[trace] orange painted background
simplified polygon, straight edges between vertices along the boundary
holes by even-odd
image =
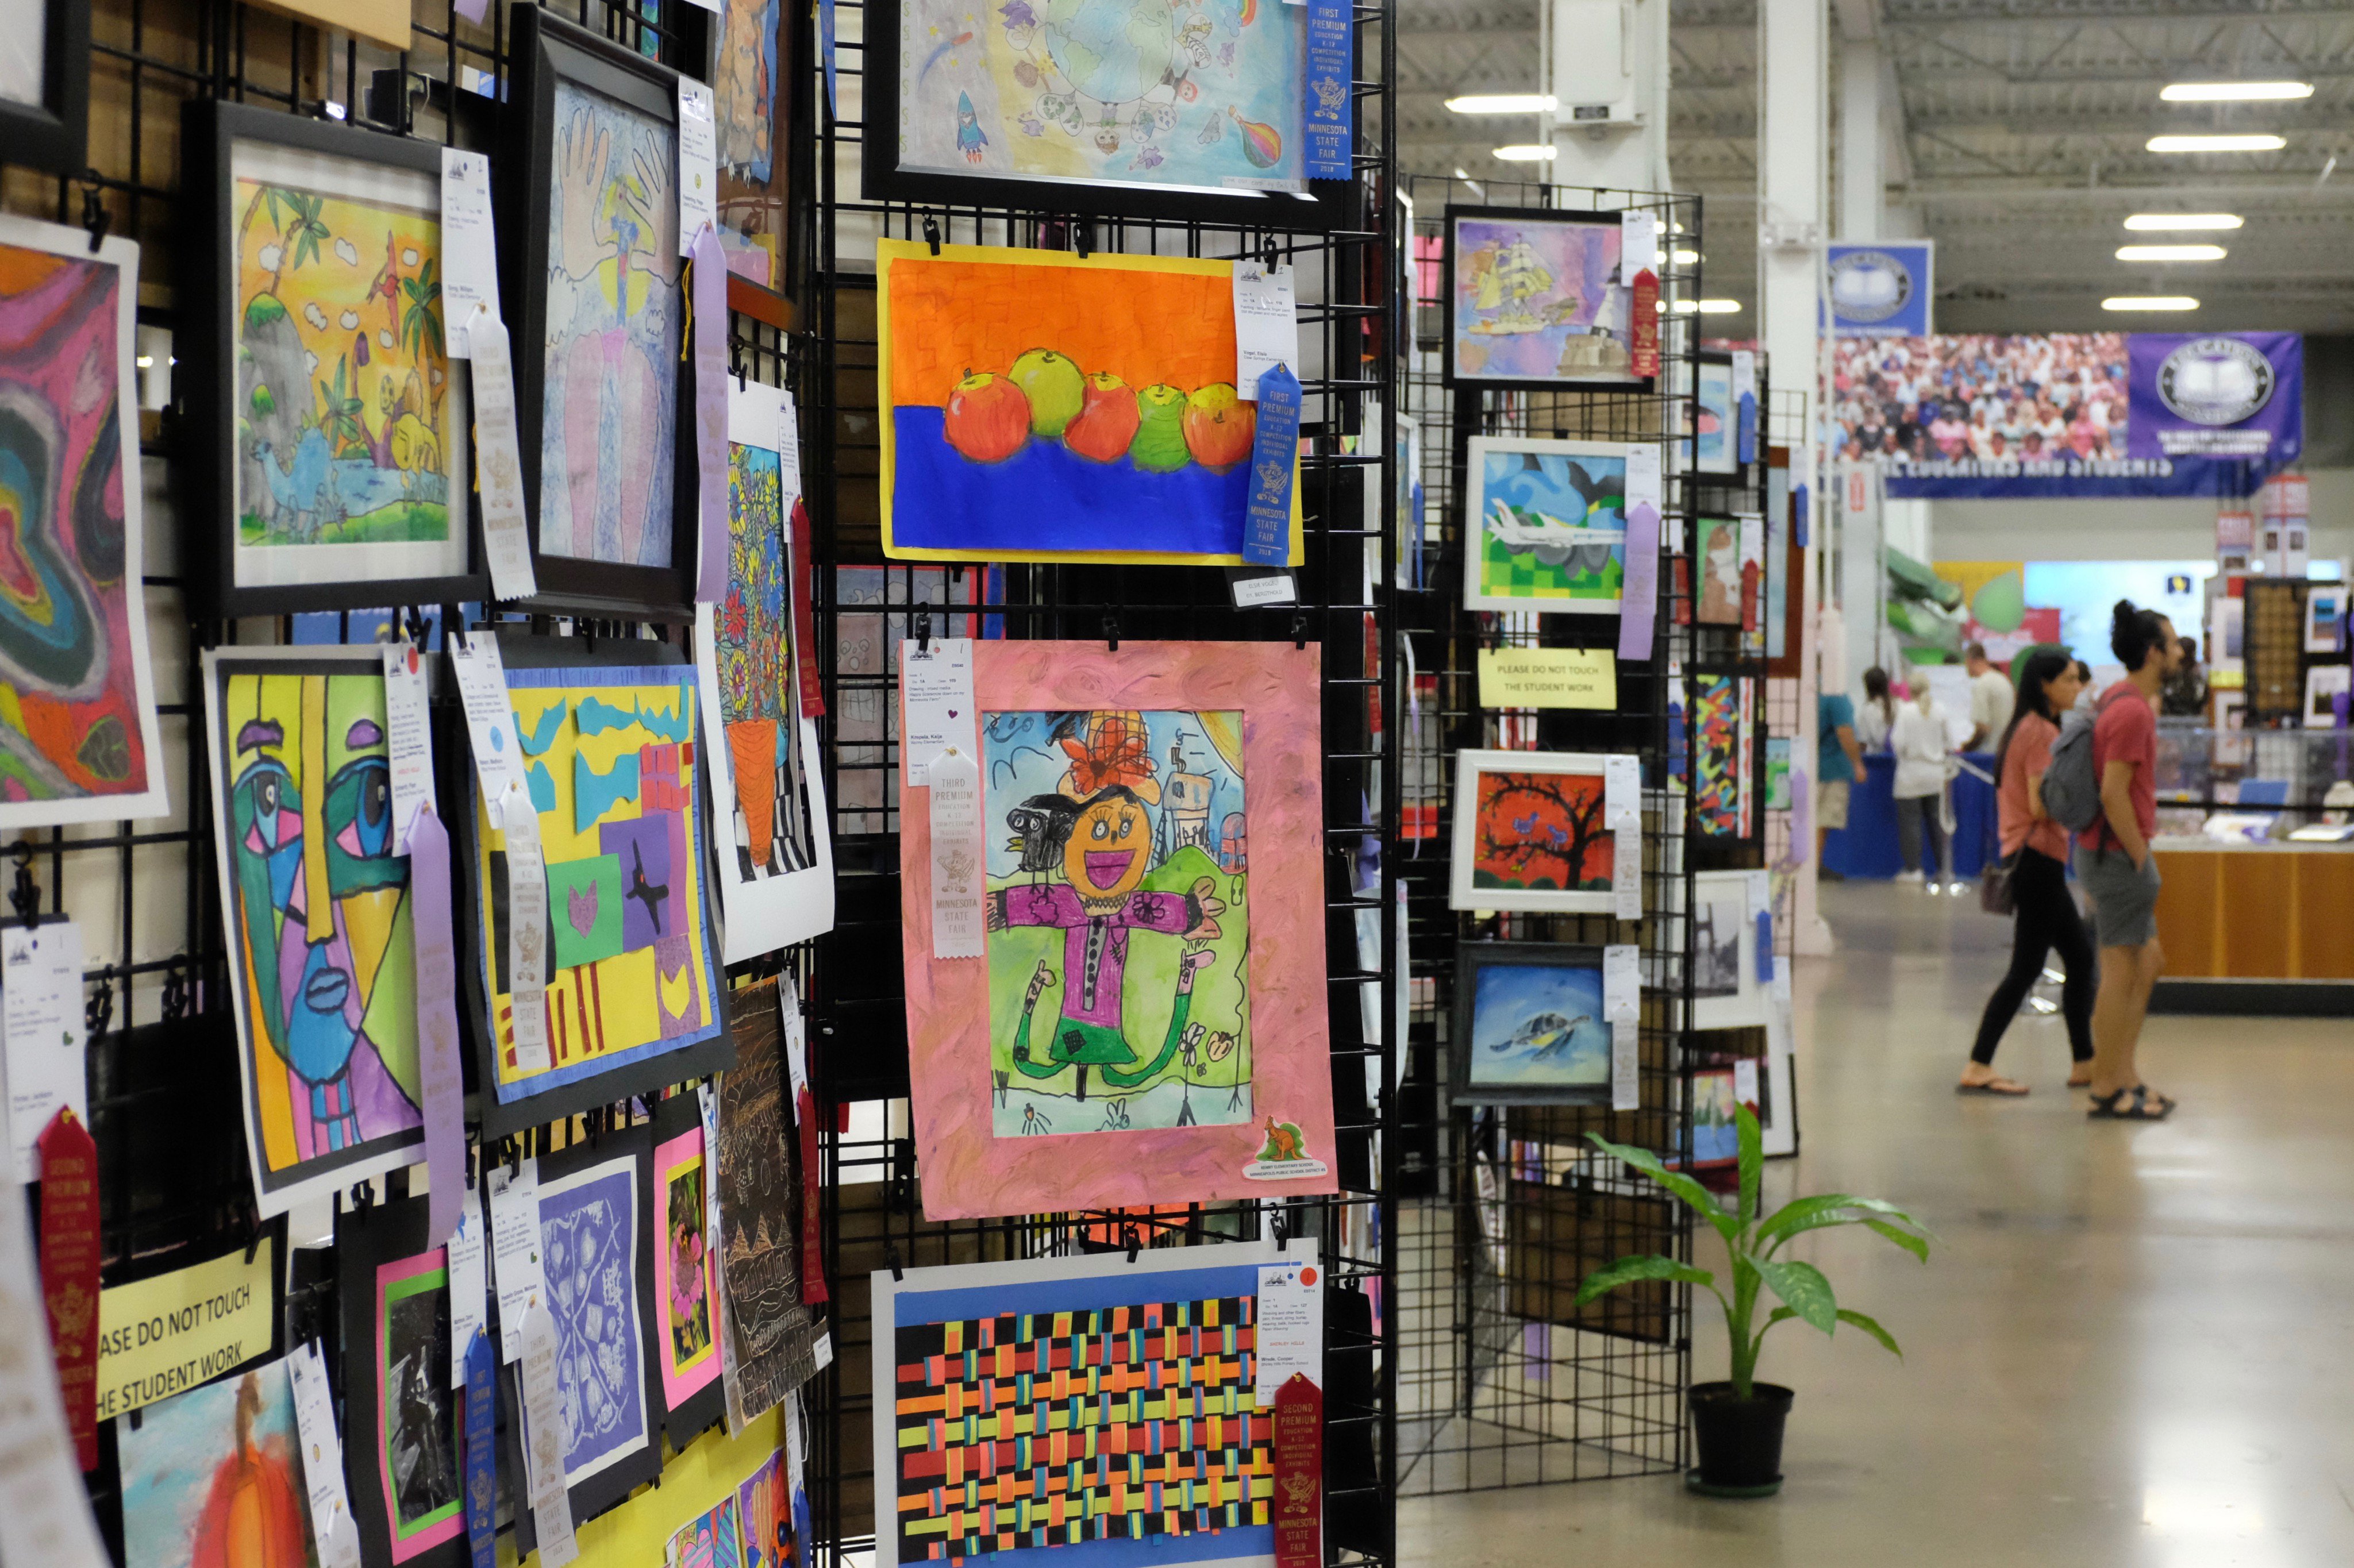
[[[1190,393],[1206,385],[1232,382],[1236,366],[1232,281],[1228,276],[1058,266],[1025,266],[900,258],[888,267],[892,402],[897,406],[944,406],[957,382],[974,371],[1009,372],[1019,355],[1036,347],[1065,353],[1087,375],[1108,370],[1137,388],[1166,381]]]

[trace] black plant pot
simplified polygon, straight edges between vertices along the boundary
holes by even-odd
[[[1689,1393],[1699,1464],[1687,1479],[1693,1490],[1729,1497],[1766,1497],[1778,1490],[1782,1480],[1780,1462],[1786,1420],[1794,1398],[1792,1389],[1753,1382],[1751,1399],[1737,1398],[1729,1381],[1695,1384]]]

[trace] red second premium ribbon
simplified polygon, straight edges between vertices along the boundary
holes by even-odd
[[[1631,371],[1637,377],[1651,377],[1659,375],[1660,360],[1659,341],[1659,281],[1656,273],[1648,268],[1637,273],[1631,284]]]
[[[96,1469],[99,1463],[95,1410],[100,1278],[100,1228],[95,1144],[86,1126],[69,1107],[61,1107],[37,1140],[41,1158],[39,1261],[48,1319],[66,1414],[84,1472]]]
[[[1321,1390],[1302,1373],[1295,1372],[1277,1392],[1273,1414],[1274,1507],[1272,1512],[1277,1568],[1320,1568],[1322,1561],[1320,1543],[1323,1410]]]

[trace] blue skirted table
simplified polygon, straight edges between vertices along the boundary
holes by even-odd
[[[1851,787],[1848,827],[1829,832],[1823,853],[1823,867],[1850,878],[1887,880],[1902,868],[1893,793],[1893,757],[1872,753],[1865,758],[1866,776]],[[1959,879],[1975,879],[1997,843],[1997,806],[1993,786],[1966,771],[1956,774],[1950,784],[1956,826],[1952,837],[1952,872]],[[1988,752],[1962,753],[1965,759],[1984,773],[1992,774],[1994,758]]]

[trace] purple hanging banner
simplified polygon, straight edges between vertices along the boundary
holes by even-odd
[[[725,599],[727,587],[729,531],[728,523],[726,344],[727,330],[726,263],[716,229],[706,224],[695,238],[693,249],[694,365],[700,526],[700,552],[695,600],[715,605]]]
[[[1657,599],[1659,545],[1659,514],[1649,501],[1639,503],[1627,519],[1621,610],[1617,657],[1622,660],[1648,660],[1651,658]]]
[[[449,842],[445,829],[429,801],[419,806],[408,832],[408,847],[414,941],[420,1089],[429,1187],[428,1249],[442,1246],[458,1225],[466,1182],[462,1071],[455,996],[456,969],[452,934]]]

